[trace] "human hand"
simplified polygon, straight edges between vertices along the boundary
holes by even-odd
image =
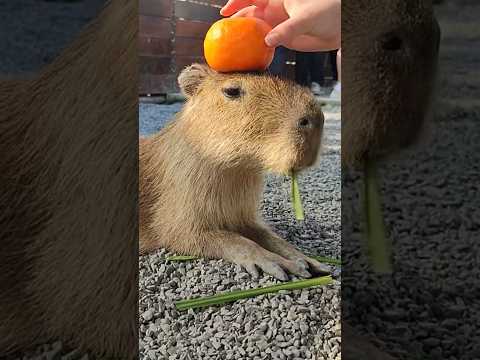
[[[221,10],[221,16],[231,16],[256,17],[264,20],[273,27],[272,31],[266,36],[265,41],[268,46],[275,47],[282,45],[293,50],[302,51],[326,51],[340,48],[341,38],[341,0],[229,0]]]

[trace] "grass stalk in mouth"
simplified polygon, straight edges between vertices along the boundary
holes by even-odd
[[[382,209],[376,164],[372,160],[367,160],[365,164],[364,173],[364,190],[365,224],[367,249],[371,265],[373,270],[378,273],[392,273],[391,254],[391,246],[386,235],[384,220]]]
[[[291,200],[292,204],[295,214],[296,219],[302,221],[304,220],[304,213],[301,198],[300,193],[297,176],[295,171],[292,170],[290,174],[291,176]]]
[[[253,289],[233,291],[206,297],[201,297],[192,299],[182,300],[175,303],[177,310],[185,310],[223,304],[236,301],[242,299],[249,298],[270,293],[274,293],[283,290],[298,290],[315,286],[328,285],[333,281],[331,276],[325,276],[323,277],[318,277],[310,279],[296,281],[292,281],[276,285],[275,285]]]

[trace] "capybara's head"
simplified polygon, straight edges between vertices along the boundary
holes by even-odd
[[[186,140],[204,156],[217,163],[230,167],[239,166],[285,173],[291,170],[300,170],[314,164],[319,152],[324,119],[320,106],[309,91],[293,83],[260,73],[232,73],[224,74],[215,72],[205,65],[195,64],[186,68],[179,76],[179,85],[188,100],[178,120],[183,127]]]
[[[342,8],[342,101],[342,164],[347,165],[357,165],[367,158],[380,158],[404,148],[417,141],[428,113],[432,94],[438,54],[440,30],[434,17],[431,0],[416,0],[412,1],[396,0],[383,1],[379,0],[358,0],[346,2]]]

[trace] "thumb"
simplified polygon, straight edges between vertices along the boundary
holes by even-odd
[[[303,34],[307,32],[307,29],[305,29],[304,23],[301,19],[297,19],[289,18],[289,19],[281,23],[269,32],[265,38],[265,43],[270,47],[276,47],[282,45],[287,45],[291,43],[296,37]]]

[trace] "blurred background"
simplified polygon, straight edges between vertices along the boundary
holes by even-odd
[[[176,81],[178,73],[186,66],[194,62],[204,62],[203,53],[203,39],[211,24],[221,18],[219,11],[227,0],[205,0],[201,2],[186,0],[139,0],[139,53],[140,69],[139,96],[165,96],[179,91]],[[0,74],[33,73],[52,61],[59,53],[74,37],[98,12],[107,0],[0,0],[0,55]],[[275,58],[268,70],[273,74],[295,80],[300,84],[311,88],[314,93],[321,96],[328,96],[337,80],[335,52],[317,53],[300,53],[281,47],[276,50]]]
[[[139,5],[140,18],[139,29],[140,80],[139,89],[140,95],[153,96],[179,92],[176,81],[179,72],[186,66],[196,62],[204,62],[203,53],[203,39],[211,24],[221,18],[219,11],[227,0],[205,0],[201,2],[185,0],[140,0]],[[268,70],[273,74],[295,80],[302,85],[310,87],[315,94],[322,96],[328,96],[337,80],[336,51],[321,53],[300,53],[279,46],[276,51],[275,58]]]
[[[105,0],[0,0],[0,74],[34,73],[53,60],[59,53],[91,19],[95,17],[106,1]]]

